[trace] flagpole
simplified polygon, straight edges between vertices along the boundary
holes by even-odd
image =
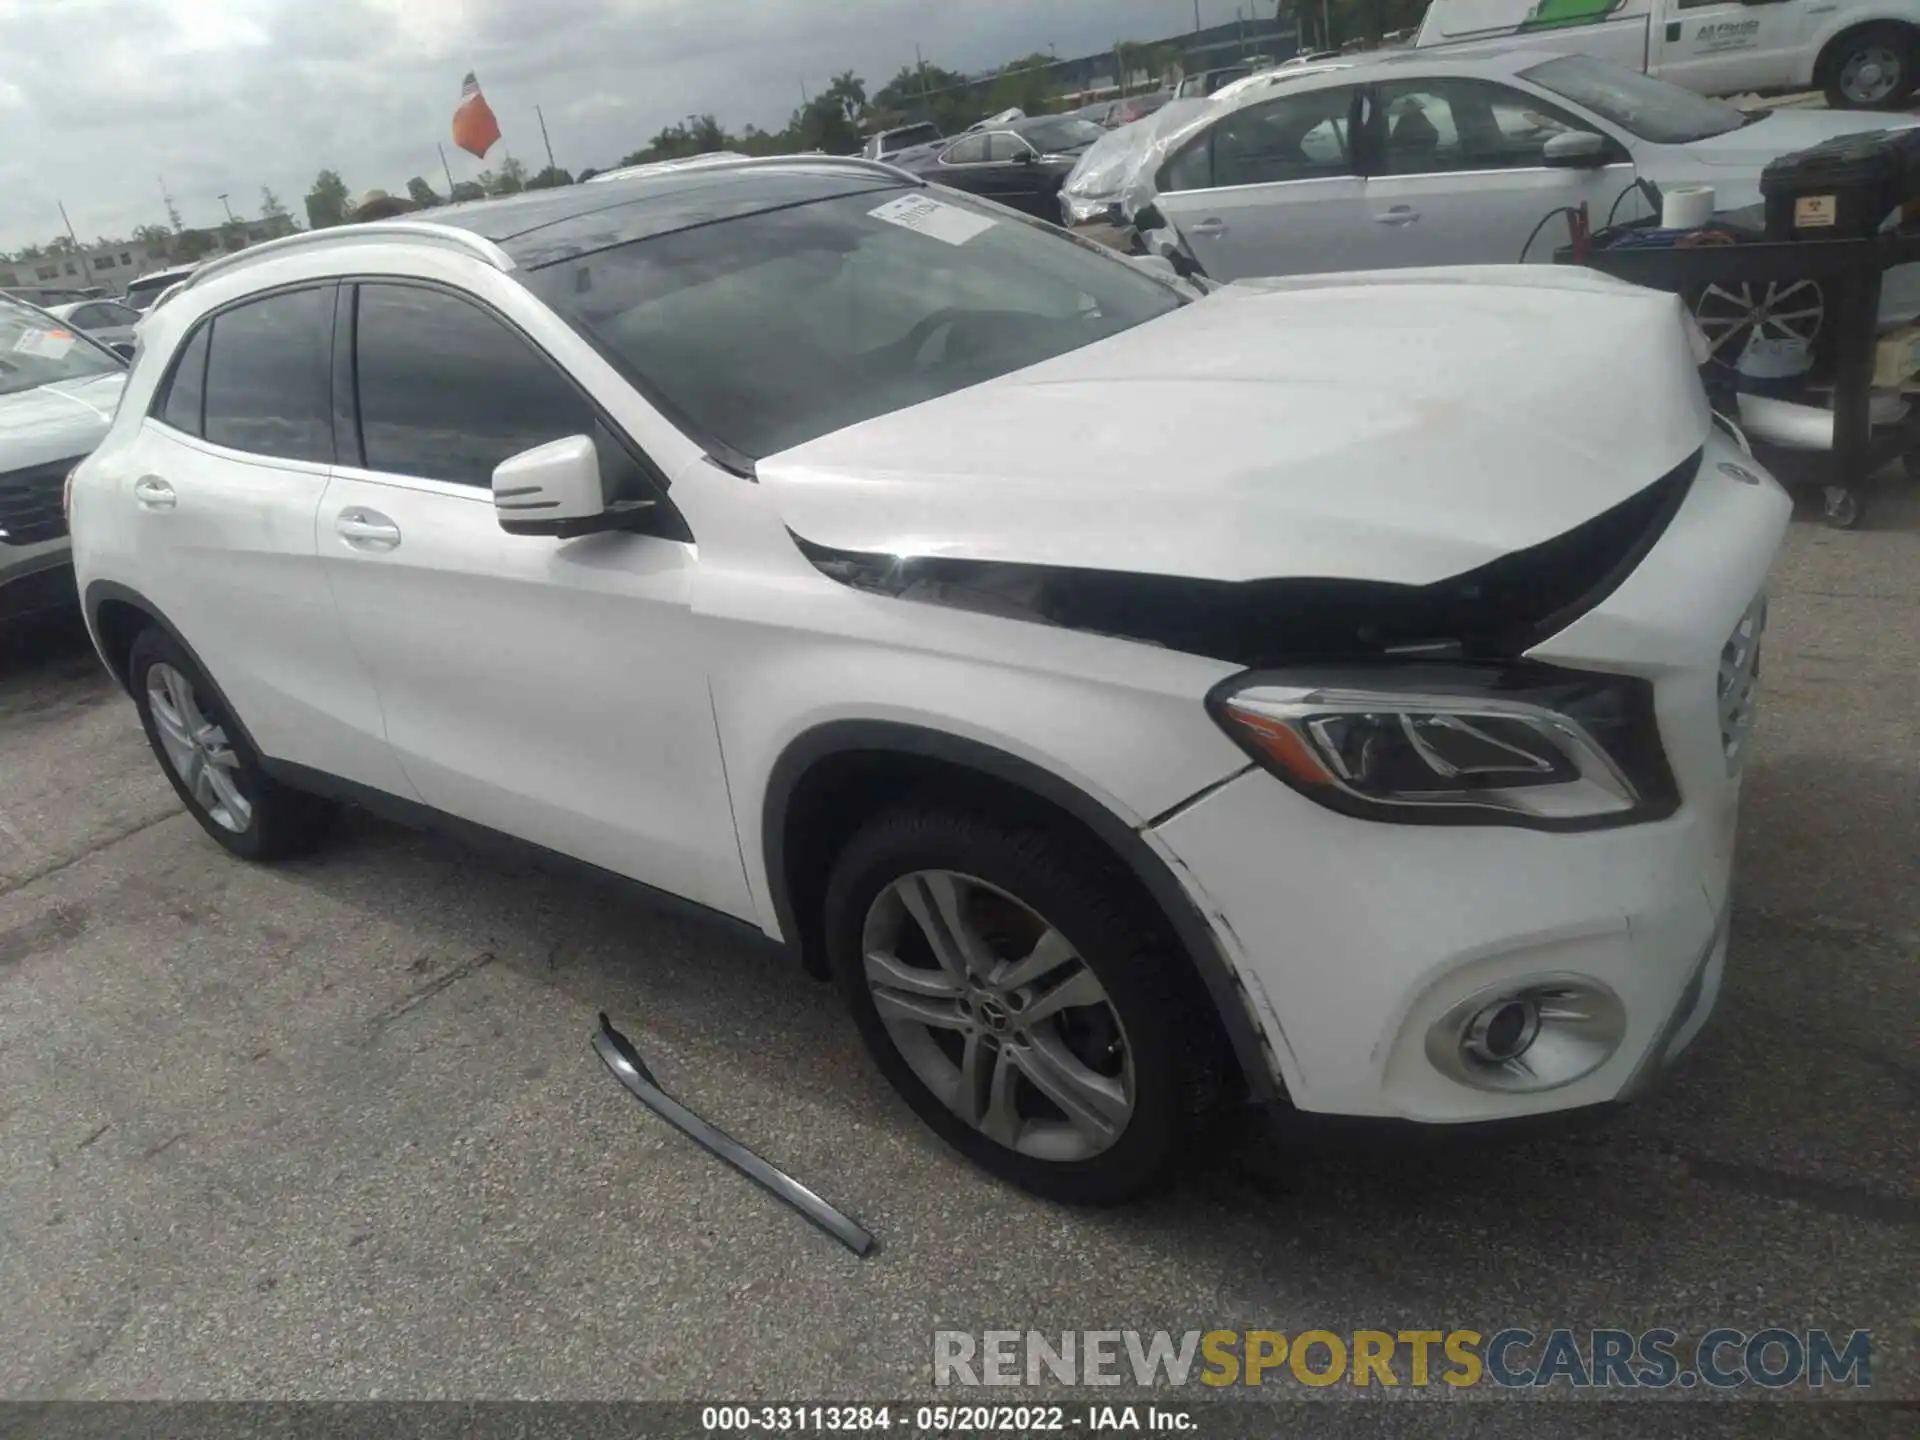
[[[90,283],[93,278],[88,258],[78,244],[77,235],[65,210],[63,201],[56,201],[65,228],[76,255],[80,262],[82,278]]]
[[[443,143],[437,142],[437,148],[443,163],[443,167],[449,187],[449,202],[453,198],[452,193],[455,183],[451,174],[450,166],[446,157]]]
[[[548,157],[550,170],[557,169],[557,164],[555,160],[541,107],[537,104],[535,108],[540,127],[542,138]]]

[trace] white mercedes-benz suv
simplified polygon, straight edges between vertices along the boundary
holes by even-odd
[[[1768,572],[1790,505],[1705,404],[1677,300],[1579,272],[1492,267],[1253,283],[1198,297],[1061,232],[865,160],[733,161],[293,237],[209,264],[149,317],[124,405],[70,494],[87,623],[187,808],[231,852],[264,860],[313,844],[341,800],[462,832],[499,834],[633,880],[778,941],[841,988],[877,1064],[924,1121],[981,1165],[1045,1195],[1116,1201],[1164,1174],[1238,1101],[1431,1122],[1490,1121],[1622,1099],[1692,1039],[1720,986],[1736,805]]]

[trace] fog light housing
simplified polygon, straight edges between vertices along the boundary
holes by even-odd
[[[1509,1093],[1534,1093],[1568,1085],[1599,1069],[1617,1050],[1626,1031],[1624,1007],[1611,989],[1590,977],[1549,976],[1481,991],[1454,1004],[1428,1030],[1425,1047],[1429,1061],[1441,1072],[1476,1089]]]

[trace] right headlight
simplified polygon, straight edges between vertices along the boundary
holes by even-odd
[[[1262,767],[1322,805],[1361,818],[1405,823],[1496,824],[1548,830],[1592,829],[1661,818],[1674,812],[1678,798],[1658,735],[1650,685],[1636,678],[1580,674],[1530,666],[1499,669],[1463,666],[1405,665],[1244,674],[1228,681],[1208,697],[1209,710],[1229,735]]]

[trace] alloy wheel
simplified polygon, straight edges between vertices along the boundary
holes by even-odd
[[[1801,345],[1810,350],[1824,321],[1824,291],[1814,280],[1767,282],[1764,288],[1749,283],[1708,284],[1694,301],[1695,319],[1709,342],[1711,361],[1735,369],[1751,345]]]
[[[162,661],[149,666],[146,680],[148,707],[168,763],[197,803],[221,827],[237,834],[245,832],[252,820],[253,806],[244,789],[237,755],[223,728],[206,717],[190,679],[174,666]]]
[[[1087,1159],[1111,1147],[1125,1131],[1135,1104],[1133,1055],[1117,1011],[1099,979],[1063,934],[1025,903],[980,879],[948,870],[922,870],[901,876],[881,891],[868,908],[861,938],[865,979],[877,1013],[896,1048],[922,1083],[968,1125],[1011,1150],[1043,1160],[1069,1162]]]

